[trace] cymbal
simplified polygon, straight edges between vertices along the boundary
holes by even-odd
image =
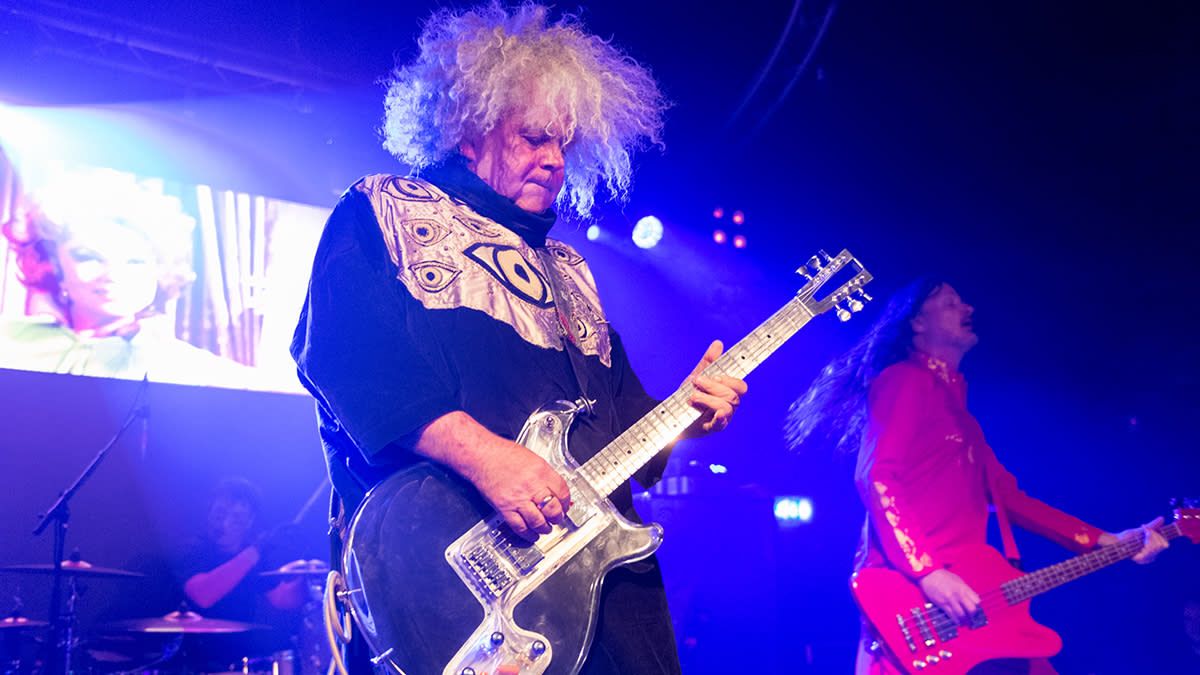
[[[298,560],[288,563],[277,569],[260,573],[260,576],[303,576],[310,577],[314,576],[324,578],[330,571],[329,567],[324,561],[314,559],[312,560]]]
[[[130,632],[161,633],[183,633],[212,634],[244,632],[254,630],[269,629],[269,626],[217,619],[208,619],[190,611],[176,611],[162,617],[129,620],[107,624],[105,628]]]
[[[0,630],[6,629],[37,628],[49,626],[48,622],[31,620],[25,617],[19,617],[10,616],[0,619]]]
[[[75,576],[108,577],[144,577],[144,574],[112,568],[107,568],[95,566],[85,561],[66,560],[61,563],[62,570],[64,574]],[[0,567],[0,572],[50,574],[54,573],[54,566],[50,564],[25,564]]]

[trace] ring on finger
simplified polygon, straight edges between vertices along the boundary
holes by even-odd
[[[539,509],[544,508],[550,504],[553,500],[555,498],[553,494],[550,494],[545,497],[538,502],[537,502]]]

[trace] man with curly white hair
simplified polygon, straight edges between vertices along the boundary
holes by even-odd
[[[492,4],[467,11],[437,11],[421,32],[417,59],[395,71],[386,97],[385,146],[414,172],[412,176],[366,176],[345,194],[326,225],[292,348],[301,379],[317,400],[321,432],[344,525],[368,490],[396,472],[429,463],[466,482],[517,534],[533,541],[564,521],[573,499],[567,481],[542,457],[514,441],[529,415],[551,400],[591,400],[590,410],[579,415],[569,437],[570,453],[582,464],[657,405],[632,371],[619,337],[605,318],[588,265],[574,249],[547,237],[559,204],[587,217],[600,183],[618,201],[628,192],[632,152],[660,142],[666,102],[648,70],[569,16],[551,22],[547,8],[532,3],[509,9]],[[605,577],[592,647],[575,666],[588,673],[676,673],[679,667],[661,576],[653,557],[615,570]],[[747,389],[740,378],[698,375],[723,349],[714,341],[692,374],[691,404],[701,416],[678,437],[699,437],[724,428]],[[404,650],[446,654],[430,657],[439,671],[459,646],[437,623],[458,610],[443,604],[441,612],[425,612],[421,644]],[[633,475],[645,486],[659,479],[670,448]],[[441,559],[418,584],[460,583]],[[618,509],[636,522],[628,481],[609,495]],[[413,516],[401,525],[415,541],[428,516]],[[575,672],[568,654],[555,654],[557,672]],[[478,611],[478,603],[469,596],[462,612]]]

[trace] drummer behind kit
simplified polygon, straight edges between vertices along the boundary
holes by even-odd
[[[209,668],[196,669],[203,664],[209,646],[224,639],[269,631],[280,627],[203,616],[185,606],[164,616],[125,620],[90,627],[87,641],[76,637],[78,620],[79,582],[84,579],[137,580],[146,576],[136,572],[97,566],[79,558],[78,552],[60,564],[67,596],[60,622],[64,637],[52,652],[46,648],[54,645],[54,627],[49,622],[32,620],[17,613],[0,621],[3,643],[0,660],[3,675],[42,675],[55,671],[47,664],[68,664],[67,672],[109,675],[162,671],[180,673],[206,672]],[[286,631],[292,649],[277,650],[267,655],[260,653],[241,653],[236,661],[220,665],[230,672],[267,673],[274,675],[322,675],[330,660],[323,629],[323,589],[329,566],[319,560],[297,560],[256,575],[265,583],[304,581],[308,595],[295,631]],[[53,564],[24,564],[0,567],[0,572],[53,578],[57,571]],[[324,479],[290,524],[296,527],[327,488]],[[39,648],[38,632],[48,635]],[[242,652],[255,652],[247,646]]]
[[[169,672],[178,673],[200,672],[189,657],[187,643],[214,637],[270,630],[272,626],[206,617],[184,608],[164,616],[116,621],[94,627],[86,641],[72,639],[71,650],[77,652],[73,672],[113,674]],[[280,581],[302,579],[309,585],[310,601],[305,605],[303,627],[291,638],[295,650],[280,650],[268,655],[246,654],[237,662],[227,664],[228,672],[261,673],[275,675],[323,675],[329,652],[323,633],[324,623],[321,614],[323,587],[329,568],[324,562],[316,560],[297,560],[276,569],[260,573],[261,577]],[[0,652],[0,671],[6,675],[40,675],[45,672],[45,657],[38,644],[49,644],[38,639],[37,634],[50,628],[50,623],[22,617],[18,611],[0,621],[3,648]],[[66,560],[62,564],[70,593],[65,621],[76,621],[77,582],[80,578],[137,580],[145,575],[124,570],[96,566],[82,560]],[[27,564],[2,567],[0,573],[29,574],[47,576],[54,573],[54,565]]]

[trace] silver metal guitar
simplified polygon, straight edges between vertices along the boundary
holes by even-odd
[[[580,670],[594,635],[600,589],[604,575],[614,567],[650,556],[661,543],[661,526],[634,524],[622,516],[607,497],[699,416],[688,403],[693,388],[687,383],[581,466],[574,461],[567,447],[568,431],[584,404],[558,401],[540,409],[528,419],[517,441],[549,462],[569,482],[573,503],[563,523],[533,543],[514,535],[470,483],[432,463],[421,463],[396,473],[371,490],[352,518],[343,564],[351,613],[375,655],[375,662],[403,675],[573,675]],[[845,250],[835,256],[815,256],[799,270],[809,281],[792,300],[713,363],[704,373],[744,377],[812,318],[833,308],[844,321],[869,298],[861,289],[873,277]],[[844,267],[853,277],[819,301],[815,293]]]

